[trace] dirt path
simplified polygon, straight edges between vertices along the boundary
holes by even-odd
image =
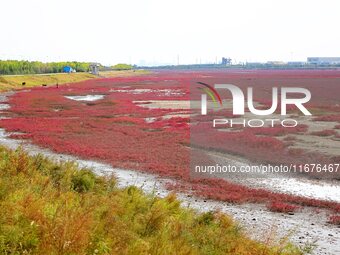
[[[315,212],[310,209],[304,209],[292,215],[268,212],[263,205],[250,204],[236,205],[218,201],[206,200],[187,194],[180,193],[178,196],[184,206],[196,209],[201,212],[213,210],[219,210],[232,216],[239,221],[241,225],[251,237],[269,243],[278,242],[278,238],[287,236],[294,243],[302,246],[317,245],[312,254],[317,255],[333,255],[340,254],[340,228],[326,223],[326,211]],[[0,144],[10,148],[15,149],[20,145],[32,155],[41,153],[56,160],[71,160],[77,162],[79,166],[92,168],[96,174],[103,174],[112,173],[118,178],[119,186],[123,187],[134,185],[141,188],[148,193],[154,193],[162,197],[166,196],[170,192],[165,189],[165,184],[173,181],[170,179],[160,178],[155,175],[146,174],[136,171],[117,169],[105,164],[89,160],[83,160],[71,155],[58,154],[46,149],[40,148],[25,141],[15,140],[8,138],[8,134],[2,129],[0,129]],[[0,95],[0,110],[2,102],[6,101],[6,95]]]

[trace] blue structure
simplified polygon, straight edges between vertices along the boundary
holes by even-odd
[[[73,68],[69,66],[64,66],[63,69],[64,74],[65,73],[69,73],[74,72]]]

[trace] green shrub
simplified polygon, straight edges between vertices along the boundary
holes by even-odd
[[[90,191],[94,188],[95,182],[95,175],[89,170],[81,170],[77,172],[72,176],[72,182],[74,190],[80,192],[85,192]]]

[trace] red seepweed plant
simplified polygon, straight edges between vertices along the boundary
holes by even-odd
[[[274,201],[268,204],[267,203],[267,207],[270,211],[275,212],[288,213],[292,213],[296,211],[299,207],[294,205],[289,204],[280,202],[278,201]]]
[[[332,224],[340,226],[340,215],[331,215],[329,218],[328,222]]]

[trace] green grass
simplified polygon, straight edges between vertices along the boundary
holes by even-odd
[[[101,177],[94,175],[89,169],[80,169],[73,162],[55,163],[40,155],[31,157],[21,150],[12,151],[0,146],[0,254],[161,254],[211,254],[264,255],[302,254],[299,250],[293,246],[284,242],[272,246],[251,240],[245,235],[237,224],[229,217],[223,214],[215,212],[199,214],[189,209],[182,208],[179,202],[173,194],[163,199],[150,195],[146,195],[139,189],[133,186],[123,189],[117,188],[116,179],[111,176]]]

